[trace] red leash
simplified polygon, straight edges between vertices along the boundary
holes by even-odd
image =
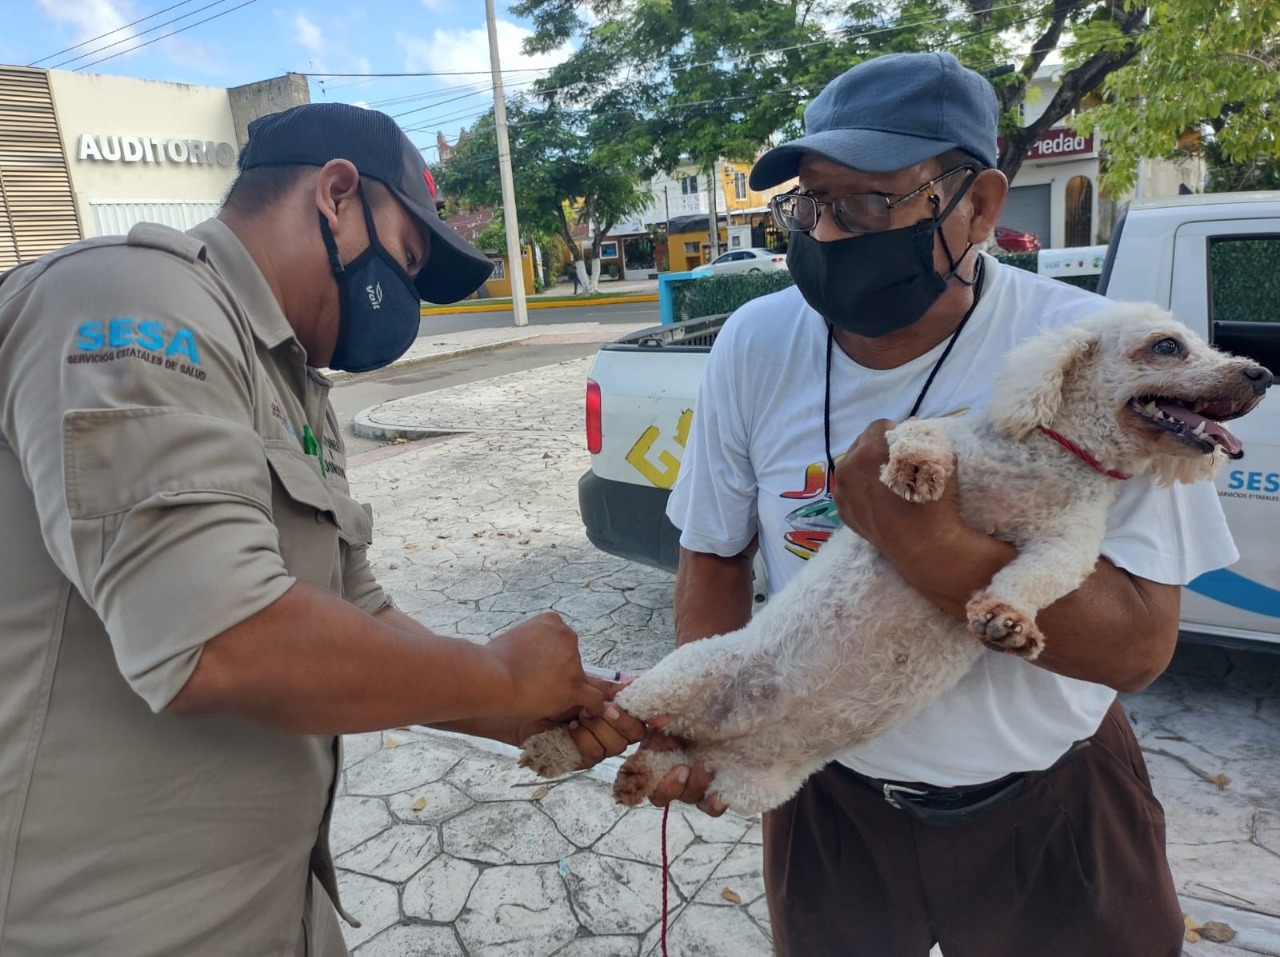
[[[661,949],[663,957],[669,957],[667,947],[668,909],[668,884],[669,866],[667,846],[667,828],[670,807],[669,803],[663,810],[661,825],[662,866],[662,901],[661,924]]]

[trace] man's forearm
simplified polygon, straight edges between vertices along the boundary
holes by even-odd
[[[515,746],[519,746],[518,735],[520,721],[503,716],[485,718],[473,717],[454,720],[441,720],[431,722],[430,726],[438,729],[487,738]],[[431,632],[419,622],[393,606],[386,606],[375,617],[389,625],[412,635],[431,636]]]
[[[1076,590],[1037,613],[1037,623],[1046,637],[1045,650],[1034,663],[1058,674],[1104,684],[1122,691],[1141,690],[1164,670],[1176,644],[1180,593],[1178,587],[1148,582],[1100,559],[1090,577]],[[944,536],[902,536],[903,546],[890,549],[887,556],[908,583],[950,616],[963,619],[969,597],[988,586],[994,576],[1018,554],[1014,546],[963,526]]]
[[[229,713],[278,729],[311,734],[355,733],[398,726],[502,715],[513,699],[512,681],[496,656],[484,646],[431,634],[412,635],[324,591],[299,582],[272,605],[207,643],[192,676],[167,709],[178,714]]]
[[[674,612],[677,645],[734,631],[746,625],[751,617],[753,598],[752,561],[755,552],[753,547],[740,555],[728,558],[681,549],[675,589]]]

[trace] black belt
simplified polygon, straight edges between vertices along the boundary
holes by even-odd
[[[924,824],[954,826],[968,823],[1017,796],[1031,781],[1044,777],[1075,758],[1091,743],[1087,739],[1076,742],[1050,767],[1041,771],[1018,772],[991,782],[969,786],[950,788],[938,788],[925,784],[886,781],[863,775],[843,765],[836,766],[857,781],[879,791],[890,805],[907,813]]]

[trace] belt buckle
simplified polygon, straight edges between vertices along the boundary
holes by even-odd
[[[910,794],[918,796],[928,794],[928,791],[885,782],[882,786],[882,792],[885,799],[891,806],[902,811],[902,806],[894,796],[895,793],[900,792],[904,794]]]

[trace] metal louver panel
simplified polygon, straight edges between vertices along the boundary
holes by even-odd
[[[58,130],[46,71],[16,67],[0,67],[0,270],[37,257],[81,238],[66,160]]]
[[[89,206],[94,221],[95,235],[124,235],[138,222],[158,223],[185,231],[217,215],[221,203],[213,202],[95,203],[91,202]]]

